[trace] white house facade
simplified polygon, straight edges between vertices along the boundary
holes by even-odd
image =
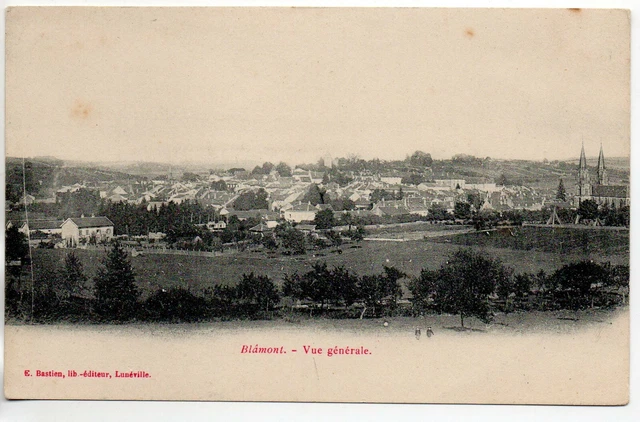
[[[82,217],[80,218],[69,218],[61,225],[62,233],[62,240],[69,246],[74,246],[79,244],[81,240],[86,241],[95,238],[96,242],[107,241],[113,238],[114,234],[114,224],[106,217]]]

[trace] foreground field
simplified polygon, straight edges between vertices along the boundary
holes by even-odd
[[[160,288],[181,287],[189,288],[193,292],[218,284],[233,285],[239,281],[244,273],[252,272],[269,276],[279,285],[286,274],[308,271],[314,262],[325,262],[330,266],[343,266],[360,275],[380,273],[384,266],[394,266],[412,276],[417,276],[423,268],[436,269],[454,252],[463,246],[450,243],[436,243],[430,239],[402,242],[363,241],[359,247],[343,246],[341,255],[327,250],[315,254],[309,253],[304,256],[268,256],[263,252],[246,251],[215,257],[200,257],[173,255],[147,255],[131,257],[131,261],[144,296]],[[609,261],[614,264],[629,264],[628,245],[626,252],[617,247],[605,251],[592,249],[585,253],[576,248],[563,252],[518,249],[487,245],[476,239],[480,246],[473,247],[501,260],[507,265],[515,269],[516,273],[544,270],[549,273],[565,264],[585,259],[601,262]],[[38,249],[33,251],[35,277],[46,277],[46,273],[63,265],[65,250],[46,250]],[[96,273],[106,252],[79,249],[75,251],[83,263],[87,275],[92,278]]]

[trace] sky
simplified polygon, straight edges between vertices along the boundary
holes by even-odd
[[[283,8],[277,9],[39,8],[13,8],[6,13],[6,155],[11,156],[53,156],[67,160],[232,163],[283,161],[292,164],[317,161],[321,156],[400,159],[419,149],[439,159],[462,153],[491,158],[548,160],[577,158],[583,142],[588,156],[596,156],[602,143],[607,157],[629,156],[629,18],[624,10],[380,9],[327,9]]]

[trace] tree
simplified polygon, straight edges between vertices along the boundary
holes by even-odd
[[[598,218],[598,204],[594,200],[588,199],[581,202],[578,209],[578,213],[582,219],[592,220]]]
[[[254,304],[261,310],[268,311],[280,301],[280,294],[277,287],[269,277],[264,275],[255,276],[253,272],[249,274],[243,274],[242,279],[236,287],[237,297],[247,303]]]
[[[495,290],[497,283],[501,282],[509,275],[505,267],[497,260],[492,259],[471,250],[462,249],[452,254],[438,272],[435,289],[435,302],[440,312],[460,314],[461,326],[464,327],[464,318],[475,316],[483,321],[489,321],[491,316],[488,298]]]
[[[385,200],[393,200],[395,199],[395,195],[391,192],[389,192],[383,189],[376,188],[371,194],[370,199],[372,203],[376,203],[384,199]]]
[[[398,299],[401,295],[401,288],[398,281],[407,275],[393,267],[389,267],[385,266],[383,274],[375,275],[366,275],[361,277],[358,283],[359,294],[365,305],[361,317],[363,317],[367,309],[371,309],[374,316],[386,305],[394,308]]]
[[[497,181],[497,185],[504,186],[506,186],[508,182],[507,181],[506,177],[504,173],[502,173],[498,179]]]
[[[5,303],[7,311],[16,312],[21,304],[23,291],[21,276],[23,266],[28,263],[29,255],[29,247],[27,239],[25,235],[19,231],[17,227],[13,225],[5,231],[5,264],[6,272]]]
[[[217,191],[227,191],[228,187],[225,181],[223,180],[218,180],[220,181],[215,181],[211,183],[211,189]]]
[[[505,267],[505,272],[502,276],[497,278],[495,292],[500,299],[504,300],[504,304],[503,311],[508,312],[510,308],[509,305],[509,299],[511,294],[515,294],[515,282],[512,273],[511,269],[506,269]]]
[[[332,291],[331,274],[326,263],[319,263],[319,262],[312,265],[312,270],[304,274],[300,279],[300,284],[299,291],[301,296],[321,305],[321,309],[323,309],[325,304],[332,299]]]
[[[234,202],[233,207],[237,210],[268,209],[268,194],[262,187],[255,192],[251,190],[241,193],[238,197]]]
[[[408,287],[412,295],[412,302],[414,309],[419,312],[423,312],[431,305],[436,291],[436,283],[438,276],[438,271],[434,271],[423,269],[421,272],[419,277],[411,279],[408,284]]]
[[[182,176],[182,180],[186,182],[194,182],[198,181],[199,178],[197,174],[190,172],[184,172]]]
[[[330,209],[326,209],[317,212],[314,219],[314,223],[318,229],[322,230],[327,229],[331,229],[335,224],[334,212]]]
[[[324,196],[326,192],[326,189],[322,189],[315,183],[310,186],[308,191],[304,196],[302,200],[304,202],[310,203],[312,205],[324,204],[325,200]]]
[[[442,206],[437,204],[432,206],[429,210],[429,214],[430,219],[437,221],[440,221],[447,220],[451,219],[451,214]]]
[[[101,317],[108,320],[112,320],[121,321],[130,319],[135,316],[138,300],[140,293],[135,283],[135,276],[126,252],[116,240],[103,263],[103,268],[99,269],[98,274],[95,279],[95,286],[96,310]]]
[[[563,181],[562,177],[559,181],[559,185],[558,186],[556,195],[556,199],[563,202],[567,200],[566,197],[566,191],[563,182]]]
[[[529,273],[523,273],[515,275],[513,285],[513,291],[516,297],[520,299],[524,298],[525,296],[529,294],[532,287],[533,281]]]
[[[482,206],[484,202],[484,200],[480,194],[479,192],[471,192],[467,194],[467,202],[472,206],[474,210],[479,210]]]
[[[409,157],[409,163],[416,166],[427,167],[431,167],[433,162],[432,156],[428,153],[425,153],[421,151],[416,151]]]
[[[455,202],[454,209],[454,216],[459,219],[467,219],[471,217],[471,206],[469,203],[465,202]]]
[[[29,247],[26,236],[23,233],[19,231],[17,226],[14,225],[5,231],[5,263],[8,263],[12,261],[20,261],[24,262],[29,255]]]
[[[333,246],[338,247],[342,244],[342,239],[341,234],[337,232],[332,230],[326,231],[326,235],[329,240]]]
[[[401,183],[407,185],[418,185],[426,180],[424,178],[421,174],[416,173],[412,173],[409,175],[405,176],[401,179]]]
[[[275,167],[275,166],[273,163],[269,162],[264,162],[262,166],[262,173],[266,175],[270,174],[271,172]]]
[[[358,298],[359,294],[358,289],[358,277],[350,272],[342,266],[337,267],[329,271],[329,276],[331,288],[331,297],[337,302],[341,302],[346,306],[352,305]]]
[[[281,177],[291,177],[292,175],[292,171],[290,166],[283,162],[280,162],[275,168],[275,169]]]
[[[279,240],[280,244],[286,251],[286,253],[293,255],[302,255],[306,253],[306,243],[305,236],[303,232],[294,228],[288,223],[279,224],[274,231],[277,239]]]
[[[83,271],[83,267],[82,263],[74,251],[72,251],[65,256],[64,261],[64,266],[61,270],[59,279],[60,283],[60,293],[61,298],[68,298],[73,295],[82,295],[86,293],[87,287],[86,283],[87,278]]]
[[[5,200],[10,202],[12,203],[16,203],[20,201],[20,196],[19,189],[15,188],[12,184],[8,183],[6,183],[5,192]]]
[[[144,303],[145,316],[154,321],[196,322],[206,316],[208,312],[206,300],[200,296],[196,296],[187,289],[182,287],[172,287],[167,290],[163,289],[159,289],[148,298]]]
[[[366,232],[363,225],[362,224],[358,224],[355,229],[350,229],[348,233],[351,240],[357,242],[359,242],[363,240],[366,233]]]
[[[579,262],[565,265],[556,271],[552,276],[557,286],[563,291],[569,302],[569,306],[574,309],[586,306],[593,301],[598,292],[598,288],[608,283],[609,273],[605,267],[592,261],[584,260]]]

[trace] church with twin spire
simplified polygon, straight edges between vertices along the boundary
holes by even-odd
[[[595,178],[593,178],[588,167],[584,147],[584,145],[582,145],[578,170],[578,179],[576,189],[575,202],[574,206],[579,207],[580,203],[585,200],[593,200],[599,205],[606,205],[617,208],[630,205],[629,191],[629,187],[624,185],[610,185],[606,167],[602,145],[601,146],[595,174]]]

